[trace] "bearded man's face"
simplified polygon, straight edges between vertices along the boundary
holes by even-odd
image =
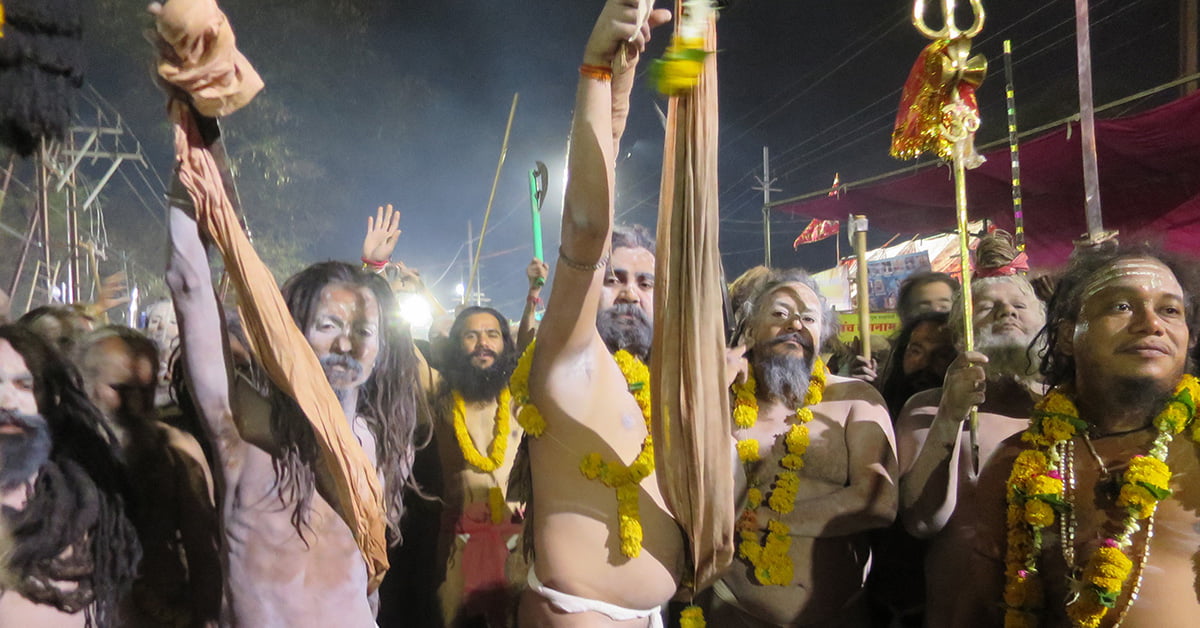
[[[991,281],[973,288],[975,340],[975,349],[988,356],[987,370],[990,374],[1028,376],[1036,372],[1036,361],[1030,347],[1045,321],[1045,311],[1030,287],[1024,288],[1015,281]]]
[[[34,474],[48,458],[51,446],[51,439],[48,425],[44,417],[39,413],[34,386],[34,379],[24,359],[7,340],[0,340],[0,488],[12,488],[30,480]]]
[[[490,312],[478,312],[469,315],[464,319],[455,341],[457,345],[442,372],[449,385],[469,401],[481,401],[496,398],[501,390],[507,385],[516,361],[515,349],[507,345],[501,325],[505,324]]]

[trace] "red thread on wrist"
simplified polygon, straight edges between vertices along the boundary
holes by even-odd
[[[591,78],[599,81],[610,82],[613,77],[613,72],[611,67],[598,65],[582,64],[579,68],[580,75],[587,78]]]
[[[385,267],[389,263],[386,261],[377,261],[368,259],[364,257],[360,259],[364,265],[377,269],[381,269]]]

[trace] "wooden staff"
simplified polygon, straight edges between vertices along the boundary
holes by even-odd
[[[854,215],[852,222],[852,231],[854,235],[854,245],[857,262],[857,303],[861,349],[860,353],[869,365],[871,358],[869,288],[867,259],[867,248],[866,235],[868,228],[868,221],[865,215]]]

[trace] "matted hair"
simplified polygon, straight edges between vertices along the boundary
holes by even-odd
[[[1046,343],[1039,370],[1048,386],[1054,387],[1072,383],[1075,377],[1075,357],[1059,350],[1062,333],[1070,333],[1081,312],[1085,297],[1084,293],[1092,278],[1101,270],[1125,259],[1142,258],[1157,260],[1172,272],[1182,288],[1186,311],[1185,318],[1192,344],[1197,340],[1197,300],[1200,295],[1200,277],[1195,260],[1166,252],[1160,247],[1144,242],[1125,245],[1111,245],[1077,252],[1071,259],[1066,269],[1059,278],[1047,307],[1046,324],[1038,334],[1045,337]],[[1187,372],[1193,371],[1192,359],[1188,360]]]
[[[33,378],[37,408],[47,422],[52,442],[49,459],[43,467],[25,510],[4,514],[16,545],[6,561],[16,576],[31,575],[37,585],[31,590],[18,589],[35,600],[73,613],[82,605],[88,625],[104,627],[118,625],[118,604],[134,580],[142,550],[135,529],[124,511],[132,493],[115,448],[116,439],[98,410],[87,397],[78,371],[49,343],[21,325],[0,325],[0,339],[6,340],[23,359]],[[90,567],[91,588],[61,590],[53,585],[57,572],[67,570],[78,579],[84,566]],[[86,555],[64,555],[64,551],[82,539],[87,541]]]
[[[380,313],[380,348],[372,374],[359,390],[357,411],[365,420],[376,441],[377,469],[384,479],[388,526],[394,540],[399,540],[399,523],[404,511],[403,499],[406,489],[419,490],[412,477],[413,452],[417,446],[415,435],[420,417],[428,416],[418,377],[418,363],[408,327],[400,323],[396,300],[385,279],[346,263],[331,261],[312,265],[288,279],[280,289],[294,321],[302,332],[310,326],[315,316],[322,290],[330,285],[339,284],[370,290],[377,301]],[[297,508],[293,515],[293,523],[302,536],[315,486],[313,467],[318,461],[318,451],[311,424],[300,419],[300,410],[293,400],[276,391],[272,396],[271,427],[281,446],[273,461],[279,480],[280,498],[296,500]]]

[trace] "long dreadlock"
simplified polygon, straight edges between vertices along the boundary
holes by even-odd
[[[114,449],[115,438],[107,427],[98,409],[86,398],[78,372],[61,355],[33,333],[18,325],[0,326],[0,339],[6,340],[22,356],[33,377],[37,406],[49,425],[52,443],[49,459],[41,467],[30,498],[23,511],[5,508],[2,514],[12,535],[13,549],[6,562],[17,579],[17,591],[34,602],[52,605],[66,613],[85,612],[87,625],[106,628],[117,625],[119,602],[133,581],[141,555],[140,543],[124,509],[130,490]],[[71,583],[75,586],[63,588],[58,583]]]

